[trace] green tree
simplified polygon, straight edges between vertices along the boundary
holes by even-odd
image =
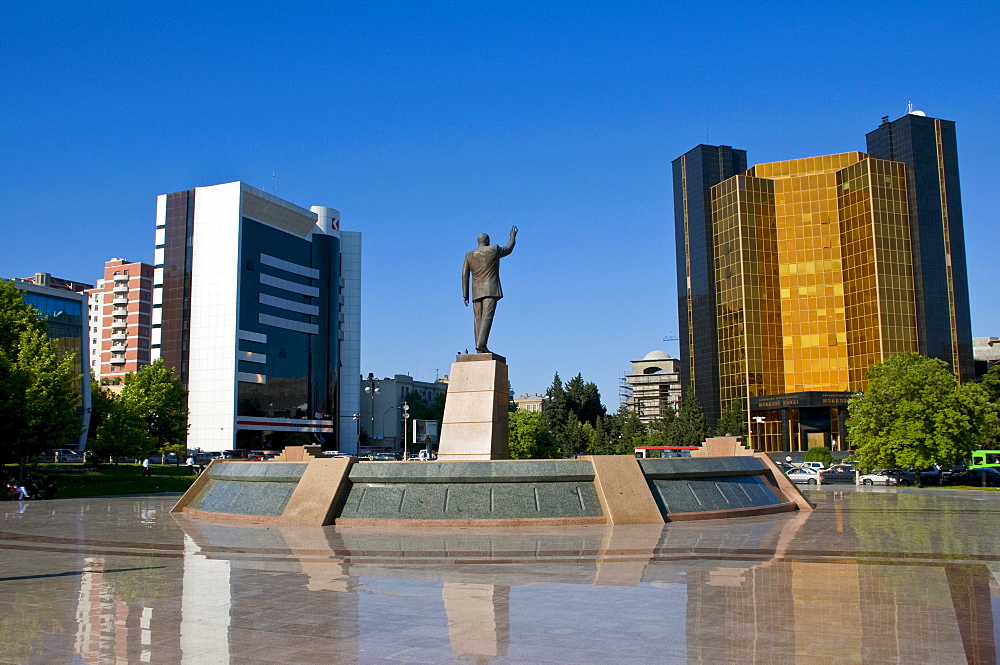
[[[167,367],[160,358],[151,364],[141,369],[137,372],[126,375],[119,399],[141,418],[154,445],[162,452],[169,445],[186,444],[187,432],[187,395],[179,379],[175,377],[173,368]]]
[[[997,405],[991,402],[986,389],[979,384],[967,383],[959,387],[954,375],[943,361],[924,357],[915,353],[901,353],[871,367],[866,374],[869,384],[867,390],[851,399],[848,406],[848,431],[859,467],[864,471],[874,468],[896,466],[918,470],[935,463],[949,466],[967,458],[971,452],[997,434]]]
[[[981,378],[981,386],[985,389],[990,400],[996,403],[1000,404],[1000,364],[996,364],[990,368],[986,374]]]
[[[610,418],[606,417],[598,417],[594,427],[593,440],[589,450],[595,455],[601,455],[614,454],[612,451],[612,443],[606,424]]]
[[[509,452],[511,459],[548,459],[560,457],[560,447],[554,436],[545,427],[542,413],[519,410],[510,413],[508,419],[509,441]]]
[[[111,407],[102,417],[94,438],[87,447],[98,461],[112,460],[117,467],[119,457],[137,458],[144,455],[155,443],[147,430],[145,421],[128,401],[111,399]]]
[[[567,422],[569,411],[568,399],[561,380],[558,373],[556,373],[551,386],[546,389],[543,416],[543,420],[548,430],[554,433],[560,432]]]
[[[576,415],[579,421],[594,426],[598,417],[606,415],[606,409],[601,402],[600,393],[595,383],[585,381],[579,372],[578,375],[565,384],[566,401],[568,410]]]
[[[738,399],[733,399],[723,409],[719,419],[715,425],[714,431],[716,436],[747,436],[747,413],[744,408],[742,400]]]
[[[82,430],[82,422],[78,413],[79,395],[75,385],[79,378],[74,369],[75,354],[68,354],[60,358],[55,346],[44,332],[33,326],[28,326],[20,335],[16,347],[3,350],[0,360],[0,403],[4,403],[1,443],[7,456],[25,464],[28,458],[79,435]]]
[[[662,446],[672,445],[673,427],[677,417],[676,412],[671,408],[665,411],[662,416],[652,421],[647,428],[648,430],[649,445]]]
[[[41,333],[46,333],[46,323],[37,310],[24,302],[24,293],[14,285],[13,281],[5,279],[0,279],[0,354],[12,354],[19,344],[21,333],[30,330],[35,330]]]
[[[576,414],[571,411],[568,415],[566,423],[557,436],[561,447],[563,457],[581,454],[589,449],[593,442],[594,436],[594,428],[588,423],[581,423]]]
[[[634,411],[629,410],[623,406],[627,410],[622,421],[622,425],[617,454],[627,454],[634,455],[635,447],[648,445],[647,435],[647,431],[645,426]]]
[[[106,388],[105,384],[92,380],[91,383],[91,412],[88,435],[88,450],[90,450],[89,442],[96,439],[98,429],[106,416],[115,408],[117,399],[116,394]]]
[[[689,389],[683,395],[675,422],[672,429],[673,444],[679,446],[701,446],[706,436],[705,416],[693,389]]]

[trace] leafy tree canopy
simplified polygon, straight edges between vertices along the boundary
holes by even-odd
[[[96,436],[88,443],[88,449],[100,463],[109,460],[116,463],[119,457],[139,458],[147,453],[155,442],[146,429],[146,423],[129,403],[106,394],[101,397],[107,407],[101,418],[96,430]],[[100,393],[105,393],[105,389],[99,389]]]
[[[187,435],[187,395],[179,379],[175,377],[173,368],[167,367],[160,358],[152,364],[126,376],[120,398],[136,414],[144,421],[147,430],[158,448],[171,444],[185,443]]]
[[[548,459],[560,457],[561,451],[557,440],[544,425],[542,413],[519,410],[509,414],[508,424],[509,434],[509,452],[511,459]]]
[[[987,373],[983,377],[981,381],[982,387],[986,390],[988,398],[995,403],[1000,404],[1000,363],[991,367]]]
[[[915,353],[901,353],[871,367],[866,375],[869,381],[868,390],[850,399],[848,429],[859,467],[863,470],[895,466],[918,469],[934,464],[951,465],[967,458],[971,452],[997,434],[997,406],[990,401],[986,390],[982,385],[967,383],[958,388],[955,376],[941,360],[927,358]]]
[[[60,446],[81,433],[81,421],[77,412],[80,396],[75,386],[80,376],[74,371],[75,357],[72,353],[60,356],[54,344],[47,336],[45,319],[40,317],[38,311],[24,302],[23,293],[9,280],[0,280],[0,458],[24,461],[29,457],[50,448]]]

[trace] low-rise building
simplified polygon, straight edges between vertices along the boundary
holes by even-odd
[[[627,407],[636,414],[644,424],[648,424],[660,418],[669,410],[676,410],[681,397],[681,388],[678,361],[662,351],[656,350],[649,353],[642,359],[631,362],[631,373],[624,377],[624,396]]]
[[[371,372],[367,378],[361,377],[361,407],[359,417],[356,422],[359,440],[363,431],[367,442],[361,447],[377,451],[402,452],[404,421],[410,421],[405,415],[404,403],[412,392],[417,393],[425,404],[432,405],[439,396],[447,393],[448,377],[431,382],[415,380],[408,375],[397,374],[390,378],[375,378]]]
[[[541,394],[526,394],[512,400],[519,410],[534,412],[541,412],[545,410],[547,400],[545,396]]]
[[[973,337],[973,354],[975,369],[975,375],[977,378],[983,376],[991,367],[1000,363],[1000,338],[996,337]]]

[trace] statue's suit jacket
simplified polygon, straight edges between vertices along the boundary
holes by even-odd
[[[463,284],[463,294],[467,297],[470,271],[473,279],[472,292],[472,301],[488,297],[493,297],[499,299],[503,297],[499,276],[499,270],[500,258],[509,255],[514,247],[515,241],[512,237],[508,244],[503,247],[496,245],[481,246],[465,255],[462,278]]]

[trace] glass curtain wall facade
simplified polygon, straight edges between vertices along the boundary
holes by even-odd
[[[905,164],[908,182],[909,225],[912,239],[920,353],[947,361],[961,380],[971,380],[974,376],[971,327],[955,122],[923,116],[918,111],[891,122],[885,117],[881,126],[866,135],[867,149],[872,156]]]
[[[926,117],[918,112],[884,124],[866,136],[869,153],[853,152],[760,164],[746,171],[746,152],[725,146],[698,146],[673,161],[674,202],[682,382],[686,391],[694,388],[710,426],[729,403],[742,400],[750,413],[765,420],[749,422],[754,447],[771,451],[804,449],[811,444],[844,444],[846,402],[850,394],[866,387],[864,375],[871,365],[902,351],[914,351],[949,362],[961,381],[974,377],[965,254],[954,122]]]
[[[675,224],[675,241],[681,357],[679,365],[683,390],[694,390],[710,427],[720,415],[718,352],[715,315],[716,303],[714,270],[715,244],[713,238],[710,192],[711,187],[746,170],[746,151],[726,146],[699,145],[672,162]]]
[[[907,188],[904,165],[853,152],[758,165],[711,188],[715,266],[716,326],[718,333],[719,396],[723,406],[737,400],[749,412],[772,411],[763,425],[751,429],[754,446],[766,450],[801,450],[811,445],[829,445],[831,437],[838,437],[847,393],[866,389],[864,374],[869,365],[897,352],[917,349],[917,331],[908,227]],[[762,399],[772,395],[815,395],[823,397],[791,398],[783,405]]]
[[[86,294],[72,292],[56,288],[38,286],[24,280],[15,280],[14,285],[24,293],[24,302],[38,311],[40,316],[46,317],[47,335],[54,342],[59,357],[74,354],[74,370],[80,377],[73,383],[80,398],[80,403],[77,412],[81,420],[81,434],[68,442],[52,441],[52,448],[66,447],[82,451],[86,446],[91,408],[91,389],[89,365],[89,343]]]

